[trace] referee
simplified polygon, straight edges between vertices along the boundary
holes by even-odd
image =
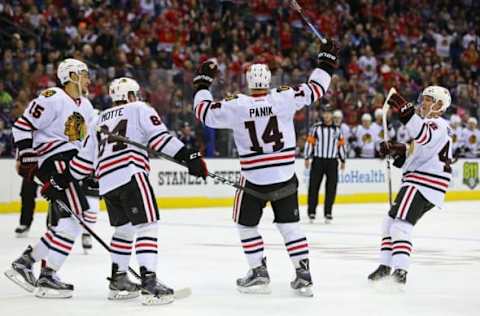
[[[339,126],[334,125],[333,120],[332,107],[326,104],[323,108],[322,121],[313,125],[310,130],[305,147],[305,168],[310,170],[308,197],[308,215],[311,223],[315,221],[319,190],[324,176],[326,176],[326,190],[324,208],[324,215],[326,224],[330,223],[332,219],[332,207],[335,199],[338,179],[338,158],[341,162],[340,167],[343,171],[345,167],[345,142]],[[313,157],[313,161],[310,168],[310,161]]]

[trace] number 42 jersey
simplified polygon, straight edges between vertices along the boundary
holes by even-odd
[[[131,145],[120,142],[110,141],[106,135],[97,131],[98,127],[109,131],[114,134],[125,137],[133,141],[146,145],[155,150],[172,157],[185,145],[168,131],[153,108],[143,102],[133,102],[122,105],[113,107],[100,113],[95,126],[91,128],[79,152],[70,162],[70,171],[75,178],[80,180],[94,172],[99,181],[99,193],[103,195],[129,182],[134,174],[143,173],[148,175],[150,168],[149,159],[147,151]]]
[[[241,173],[249,182],[260,185],[267,185],[286,181],[293,177],[296,147],[296,139],[293,118],[296,111],[315,102],[322,97],[330,84],[331,78],[328,73],[320,69],[315,69],[310,76],[308,83],[304,83],[292,88],[286,86],[270,90],[268,94],[247,96],[243,94],[232,96],[218,102],[214,102],[210,91],[204,89],[197,92],[194,99],[194,109],[195,115],[204,125],[214,128],[223,128],[233,130],[234,139],[240,158]]]

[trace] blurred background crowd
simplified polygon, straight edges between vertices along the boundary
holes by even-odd
[[[244,73],[251,63],[267,62],[272,72],[272,87],[306,81],[315,64],[319,43],[305,26],[297,13],[290,8],[287,0],[146,0],[129,1],[53,0],[0,1],[0,156],[13,156],[9,128],[13,121],[42,89],[56,85],[56,65],[66,57],[74,57],[89,64],[92,82],[89,97],[96,108],[101,110],[109,107],[108,84],[114,77],[129,76],[141,83],[143,97],[156,109],[170,129],[176,132],[185,143],[200,148],[209,157],[232,157],[236,155],[230,131],[202,128],[192,113],[192,78],[198,63],[210,57],[217,57],[221,73],[212,88],[215,97],[247,91]],[[369,115],[373,122],[375,110],[382,107],[385,93],[393,86],[408,99],[415,101],[424,86],[432,84],[446,86],[452,94],[453,103],[447,114],[458,131],[455,137],[461,155],[478,155],[479,134],[476,120],[480,115],[480,1],[474,0],[298,0],[305,12],[321,31],[340,43],[340,66],[332,81],[327,97],[323,100],[341,112],[351,157],[362,156],[358,149],[364,141],[375,142],[378,135],[357,137],[357,131]],[[295,119],[300,154],[310,125],[321,119],[319,103],[298,112]],[[394,124],[388,134],[401,138],[402,130]]]

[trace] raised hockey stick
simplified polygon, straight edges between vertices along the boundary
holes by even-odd
[[[304,14],[303,10],[296,0],[291,0],[290,3],[291,7],[299,13],[304,21],[310,28],[317,38],[319,38],[323,45],[327,42],[325,36],[323,36],[311,22],[309,18]]]
[[[89,232],[92,237],[99,243],[110,253],[111,251],[110,247],[82,220],[80,216],[71,210],[63,201],[59,200],[55,200],[55,203],[62,209],[66,212],[73,216],[76,220],[85,230]],[[185,298],[191,295],[191,289],[187,287],[186,288],[174,289],[174,297],[177,299]],[[141,276],[132,268],[129,265],[128,268],[129,272],[137,279],[141,280]]]
[[[261,193],[252,189],[243,186],[236,182],[231,181],[214,173],[208,172],[208,176],[217,180],[224,184],[229,185],[235,188],[243,191],[253,196],[262,200],[269,201],[276,201],[284,198],[291,195],[297,191],[297,186],[293,183],[285,186],[278,190],[267,193]],[[131,140],[125,137],[111,133],[111,132],[105,129],[98,127],[97,131],[102,133],[108,136],[110,140],[115,141],[126,143],[141,149],[145,150],[153,156],[167,160],[180,165],[187,168],[187,165],[183,163],[177,161],[171,157],[160,152],[155,151],[149,147],[137,142]]]
[[[392,87],[389,91],[382,108],[383,112],[383,129],[384,133],[383,134],[385,144],[388,148],[388,142],[387,115],[390,107],[389,106],[388,102],[392,95],[396,92],[395,88]],[[386,158],[387,168],[387,176],[388,194],[390,208],[392,205],[392,192],[391,169],[391,155],[387,154]]]

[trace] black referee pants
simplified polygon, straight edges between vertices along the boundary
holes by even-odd
[[[324,216],[332,216],[332,207],[335,200],[338,180],[338,159],[327,159],[314,157],[310,170],[310,176],[308,194],[308,214],[316,214],[316,210],[318,203],[318,199],[319,191],[324,175],[326,176],[326,189],[324,207]]]

